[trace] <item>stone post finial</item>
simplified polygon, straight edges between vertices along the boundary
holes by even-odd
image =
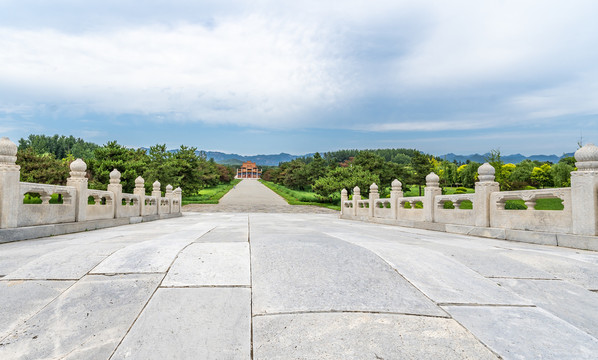
[[[156,180],[153,184],[152,187],[153,185],[153,191],[160,191],[160,189],[161,185],[159,181]]]
[[[479,167],[477,171],[478,171],[478,178],[480,182],[493,182],[495,179],[495,168],[487,162],[486,162]]]
[[[169,184],[166,186],[166,192],[172,192],[173,190],[173,186]]]
[[[5,165],[16,165],[17,156],[16,158],[17,151],[17,145],[11,141],[8,137],[2,137],[0,140],[0,164]]]
[[[378,198],[379,200],[379,196],[378,187],[374,182],[370,187],[370,191],[368,201],[369,199],[369,211],[368,213],[370,217],[374,217],[375,215],[375,203]]]
[[[110,174],[110,184],[120,184],[121,180],[121,174],[115,167]]]
[[[598,147],[593,144],[586,144],[575,152],[574,156],[576,160],[576,164],[575,165],[579,171],[598,171]]]
[[[87,166],[85,162],[80,158],[75,159],[70,165],[70,174],[71,178],[84,178],[86,174]]]
[[[370,193],[378,193],[378,186],[374,183],[373,182],[370,186]]]
[[[135,180],[135,188],[144,188],[144,183],[145,183],[144,179],[140,176],[138,176]]]
[[[355,186],[353,190],[353,191],[354,197],[355,195],[360,196],[360,188],[357,186]]]
[[[341,191],[341,202],[340,200],[341,209],[340,216],[342,217],[343,214],[345,214],[345,202],[348,201],[348,192],[344,187]]]
[[[427,175],[425,179],[426,181],[426,187],[439,187],[439,176],[433,172],[431,172],[431,173]]]
[[[346,189],[344,187],[341,191],[341,196],[348,196],[348,193]]]
[[[177,187],[173,192],[178,195],[182,194],[182,189],[179,187]]]
[[[392,181],[391,186],[391,191],[402,191],[402,183],[397,179],[396,179]]]

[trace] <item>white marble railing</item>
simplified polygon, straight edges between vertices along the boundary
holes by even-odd
[[[70,166],[71,171],[66,186],[20,182],[20,168],[16,163],[17,146],[7,138],[0,138],[0,229],[40,225],[76,222],[118,218],[127,218],[143,216],[180,213],[181,209],[182,192],[180,188],[174,190],[169,184],[166,188],[166,195],[162,196],[159,182],[154,182],[151,196],[146,196],[143,178],[139,177],[135,180],[135,189],[134,194],[123,193],[120,178],[121,174],[115,168],[110,174],[110,183],[106,191],[92,189],[88,189],[88,182],[86,176],[87,165],[80,159],[73,161]],[[24,203],[25,194],[37,194],[41,200],[41,204],[29,203]],[[55,193],[56,202],[51,199]]]
[[[487,163],[479,167],[478,172],[479,181],[475,184],[475,192],[466,194],[441,195],[438,176],[432,173],[427,176],[424,196],[412,197],[404,197],[401,183],[397,180],[392,182],[390,198],[380,199],[377,184],[371,184],[369,199],[362,199],[359,187],[353,189],[353,199],[349,201],[347,189],[341,191],[341,218],[371,221],[382,219],[385,223],[394,222],[404,225],[411,223],[433,223],[481,228],[489,228],[595,236],[598,235],[598,147],[590,144],[578,150],[575,154],[577,170],[571,173],[571,188],[562,188],[516,191],[500,191],[499,184],[494,181],[494,168]],[[563,210],[535,210],[536,202],[541,199],[561,199]],[[527,210],[506,209],[504,205],[513,200],[524,200]],[[451,202],[454,208],[444,207],[447,202]]]

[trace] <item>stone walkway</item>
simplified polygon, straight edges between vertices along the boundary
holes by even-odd
[[[598,351],[598,253],[348,221],[327,214],[186,213],[184,217],[75,234],[0,244],[0,359],[428,359],[595,359]]]
[[[299,206],[290,206],[284,199],[256,180],[249,179],[245,179],[238,184],[220,199],[219,204],[191,204],[183,206],[183,211],[204,212],[224,212],[247,213],[311,213],[330,214],[337,213],[337,211],[323,207],[303,205]]]

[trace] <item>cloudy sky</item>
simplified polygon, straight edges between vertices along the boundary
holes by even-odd
[[[598,142],[598,3],[594,0],[500,0],[284,1],[280,0],[226,1],[22,0],[0,0],[0,135],[16,140],[31,133],[72,135],[101,144],[111,140],[133,147],[165,143],[173,149],[183,143],[203,149],[249,154],[286,152],[298,154],[347,148],[415,147],[435,155],[451,152],[465,154],[500,149],[503,154],[559,154],[574,151],[581,136],[584,142]]]

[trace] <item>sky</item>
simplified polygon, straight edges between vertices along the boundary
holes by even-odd
[[[113,140],[134,148],[162,143],[173,149],[183,144],[201,149],[236,153],[246,155],[280,153],[302,154],[342,149],[415,148],[435,155],[485,153],[495,149],[504,154],[561,154],[575,151],[580,143],[598,142],[598,3],[594,0],[495,0],[289,1],[283,0],[227,1],[25,0],[0,0],[0,134],[15,141],[30,134],[71,135],[100,144]]]

